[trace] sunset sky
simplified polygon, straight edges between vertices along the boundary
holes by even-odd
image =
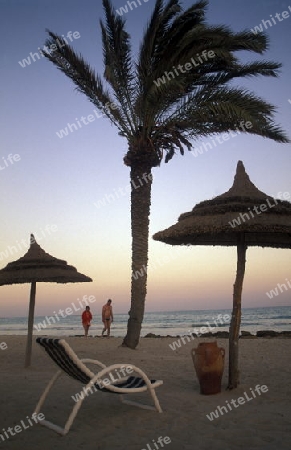
[[[30,233],[34,233],[37,241],[46,252],[69,263],[93,279],[92,283],[60,285],[38,283],[35,315],[51,314],[56,309],[66,307],[84,295],[95,295],[97,300],[92,306],[93,313],[99,314],[101,306],[108,298],[112,298],[115,312],[126,313],[130,307],[130,262],[131,258],[129,168],[123,164],[123,158],[128,145],[106,118],[99,117],[96,108],[81,94],[76,92],[71,81],[46,59],[36,55],[47,39],[46,28],[66,37],[70,31],[71,43],[99,73],[103,74],[101,39],[99,20],[103,15],[101,0],[0,0],[1,92],[1,139],[0,162],[1,206],[0,269],[27,252]],[[187,152],[184,157],[177,155],[167,164],[153,170],[153,178],[150,235],[175,223],[181,213],[191,210],[195,204],[223,193],[231,187],[238,160],[242,160],[251,179],[260,190],[275,197],[281,192],[291,192],[291,144],[278,144],[261,137],[238,135],[199,155]],[[236,249],[217,247],[172,247],[150,239],[149,248],[148,290],[146,311],[230,308],[232,304],[232,290],[236,269]],[[287,1],[210,0],[207,18],[209,24],[225,24],[237,31],[262,26],[270,38],[270,48],[264,56],[250,55],[253,60],[273,60],[284,64],[279,78],[253,78],[235,83],[254,91],[277,107],[276,120],[291,138],[291,62],[289,45],[291,41],[291,7]],[[291,281],[291,250],[249,248],[243,294],[243,307],[291,305],[291,290],[270,299],[265,293],[287,279]],[[0,287],[0,316],[27,316],[29,284]],[[124,14],[132,40],[133,54],[137,51],[143,30],[153,8],[154,0],[140,0],[141,5]],[[80,117],[93,115],[95,119],[86,125],[80,123]],[[69,125],[73,131],[60,138],[57,133]],[[126,5],[126,0],[113,0],[116,9]],[[185,8],[193,4],[193,0],[185,0],[181,2]],[[209,138],[196,141],[196,147],[201,147]],[[78,122],[83,126],[75,129]]]

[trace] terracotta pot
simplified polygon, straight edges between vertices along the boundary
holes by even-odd
[[[196,349],[192,349],[191,352],[195,370],[200,384],[200,393],[205,395],[209,395],[216,394],[221,392],[221,383],[224,367],[224,360],[225,352],[224,348],[218,347],[216,341],[214,342],[200,343]]]

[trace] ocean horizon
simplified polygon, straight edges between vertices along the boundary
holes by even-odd
[[[141,335],[143,337],[150,333],[162,336],[179,336],[188,334],[197,331],[202,333],[211,331],[214,333],[218,331],[229,331],[229,327],[232,309],[215,309],[211,310],[162,311],[158,312],[145,312]],[[291,331],[291,306],[278,306],[274,307],[243,308],[240,330],[249,332],[255,335],[257,331],[267,330],[271,330],[279,332],[284,331]],[[82,335],[84,333],[81,322],[80,314],[63,317],[57,316],[35,316],[34,321],[34,335],[43,336],[69,336]],[[27,317],[11,317],[9,318],[0,318],[0,335],[27,335]],[[111,335],[117,337],[123,337],[126,333],[127,328],[128,314],[114,314],[114,321],[111,327]],[[103,327],[100,315],[94,317],[90,328],[89,335],[100,335]],[[200,329],[204,327],[203,331]]]

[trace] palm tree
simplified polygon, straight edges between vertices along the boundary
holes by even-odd
[[[78,91],[86,95],[91,102],[105,114],[127,140],[128,149],[123,162],[130,167],[132,254],[131,299],[127,333],[122,344],[134,349],[138,344],[144,312],[147,284],[148,243],[152,177],[152,168],[160,165],[163,159],[167,162],[179,151],[183,156],[185,147],[191,151],[193,139],[237,129],[243,123],[251,122],[252,126],[241,131],[273,139],[278,142],[288,142],[287,136],[273,121],[274,107],[246,89],[234,86],[233,79],[260,75],[276,77],[281,64],[265,61],[242,64],[234,54],[241,50],[262,54],[269,47],[266,35],[244,31],[237,33],[224,26],[208,26],[205,21],[207,0],[200,0],[183,12],[180,0],[156,0],[153,12],[143,36],[137,58],[132,57],[129,34],[125,31],[125,22],[114,9],[110,0],[103,0],[105,20],[101,22],[104,62],[104,74],[103,78],[58,35],[48,30],[49,36],[46,43],[51,51],[44,52],[45,56],[72,80]]]

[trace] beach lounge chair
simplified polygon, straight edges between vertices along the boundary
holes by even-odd
[[[36,342],[42,346],[47,353],[60,368],[50,381],[41,396],[35,409],[35,414],[39,414],[43,404],[50,390],[54,384],[61,375],[66,374],[83,384],[83,395],[79,395],[77,400],[69,416],[64,428],[54,424],[45,419],[38,422],[62,435],[66,435],[70,429],[81,405],[83,401],[93,389],[104,392],[109,393],[119,394],[121,401],[124,403],[137,406],[146,409],[156,410],[161,413],[162,411],[154,389],[163,384],[163,380],[150,380],[142,370],[131,364],[114,364],[107,367],[98,360],[87,359],[79,359],[68,343],[63,339],[37,338]],[[137,393],[145,392],[148,391],[152,398],[155,406],[146,405],[125,399],[124,394]],[[124,374],[125,368],[131,368],[133,373],[137,373],[140,376],[120,376],[116,379],[118,369]],[[95,364],[101,368],[97,373],[93,373],[87,366],[86,363]],[[105,376],[109,377],[105,383]]]

